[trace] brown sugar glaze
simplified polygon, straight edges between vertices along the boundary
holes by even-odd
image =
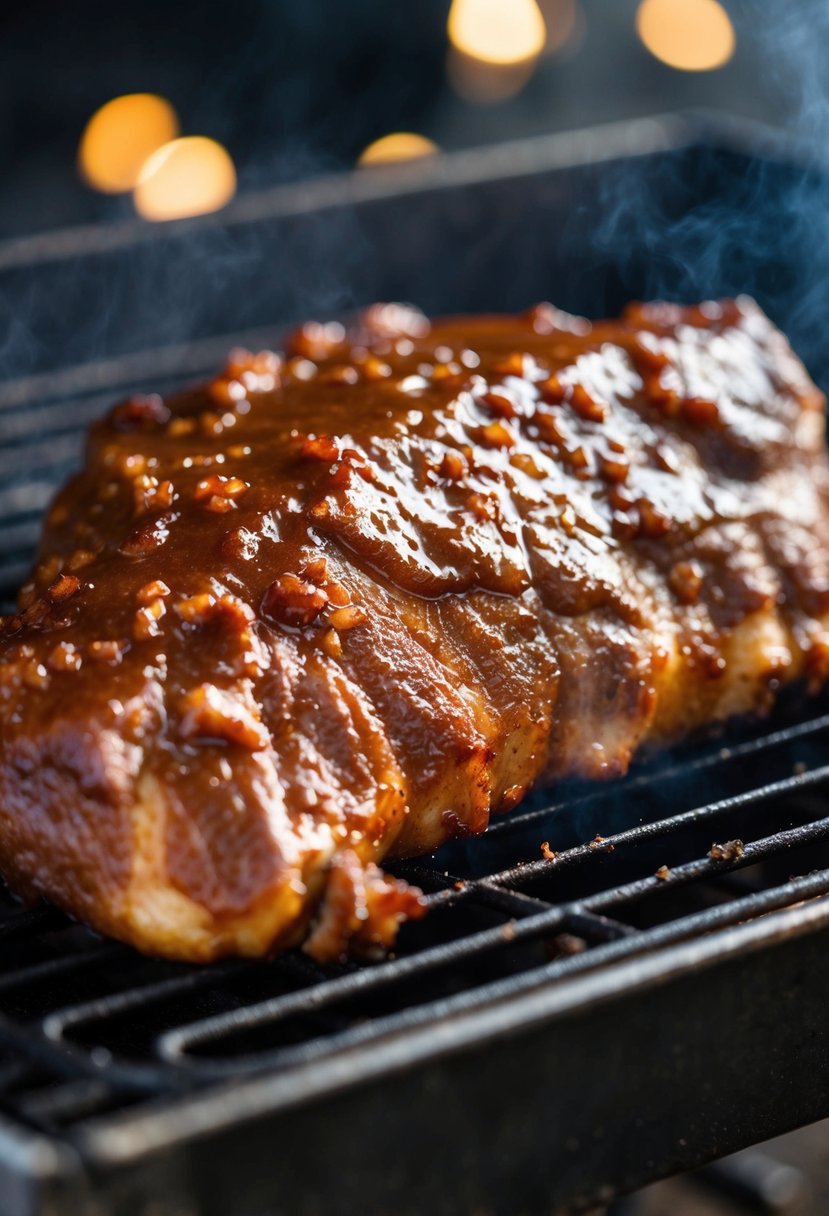
[[[823,441],[823,399],[782,337],[750,300],[696,306],[631,306],[620,321],[591,324],[543,304],[518,317],[465,317],[431,324],[417,311],[392,304],[370,309],[348,335],[339,324],[308,324],[294,335],[285,354],[233,352],[220,378],[165,401],[153,395],[125,401],[91,431],[85,468],[59,495],[49,514],[38,564],[0,638],[0,866],[16,890],[43,895],[97,927],[154,952],[198,960],[235,952],[257,954],[304,939],[320,958],[391,941],[399,918],[419,912],[417,894],[380,874],[373,861],[432,849],[450,836],[483,831],[492,812],[511,808],[532,784],[571,773],[598,778],[623,773],[637,748],[667,744],[703,724],[767,707],[779,683],[804,676],[820,684],[829,658],[829,475]]]

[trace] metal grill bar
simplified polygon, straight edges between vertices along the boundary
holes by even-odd
[[[762,786],[747,789],[740,794],[702,806],[638,827],[612,834],[565,851],[548,861],[538,860],[491,876],[490,882],[509,885],[514,882],[526,883],[539,874],[547,875],[550,870],[583,863],[597,853],[614,852],[618,847],[672,837],[682,828],[713,820],[747,807],[754,808],[767,801],[823,784],[829,779],[829,765]],[[809,824],[807,839],[817,840],[826,835],[828,821],[822,819]],[[795,829],[791,832],[778,834],[782,847],[803,838],[803,829]],[[612,896],[613,892],[606,892],[602,895]]]
[[[644,933],[637,933],[629,926],[619,925],[609,941],[605,940],[591,950],[538,967],[518,976],[510,975],[509,991],[517,992],[555,978],[587,970],[697,936],[799,901],[829,895],[829,869],[764,894],[752,894]],[[210,1067],[224,1073],[250,1068],[271,1067],[338,1050],[397,1029],[448,1015],[456,1008],[470,1008],[470,989],[455,997],[397,1012],[392,1019],[380,1018],[370,1026],[349,1027],[339,1038],[314,1045],[311,1039],[300,1048],[290,1048],[241,1061],[235,1056],[227,1065],[212,1063]],[[171,1030],[161,1037],[157,1047],[162,1058],[177,1062],[194,1049],[251,1028],[290,1017],[307,1009],[307,998],[287,999],[249,1008],[232,1016],[223,1016]],[[588,915],[597,908],[642,894],[642,884],[632,884],[625,890],[613,893],[613,897],[544,912],[512,926],[509,934],[493,931],[469,944],[477,953],[505,948],[505,944],[534,939],[555,931],[580,936],[589,924]],[[353,997],[353,984],[333,982],[316,989],[313,1002],[314,1012]],[[474,1002],[484,1004],[498,997],[499,982],[480,984]],[[374,978],[373,989],[400,981],[397,968]],[[666,889],[658,880],[648,880],[650,890]],[[697,873],[680,874],[677,881],[693,879]]]

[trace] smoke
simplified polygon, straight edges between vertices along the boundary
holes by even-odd
[[[730,127],[727,118],[712,121],[712,139],[704,136],[693,150],[665,156],[662,165],[626,163],[601,179],[596,254],[618,270],[625,290],[640,297],[687,301],[746,292],[753,295],[788,334],[813,371],[826,384],[829,380],[829,345],[826,341],[824,316],[829,278],[829,77],[825,67],[829,43],[829,7],[820,0],[798,0],[797,4],[759,6],[747,0],[730,6],[738,35],[738,49],[756,62],[755,89],[770,98],[789,134],[779,141],[770,140],[746,123]]]
[[[348,198],[332,199],[323,181],[305,185],[287,185],[240,199],[220,215],[156,226],[133,220],[93,230],[65,230],[6,243],[0,253],[0,376],[7,379],[178,344],[215,335],[244,335],[246,331],[273,329],[268,341],[277,341],[281,328],[314,313],[336,313],[353,307],[365,257],[365,238]]]
[[[12,74],[14,89],[27,99],[31,72],[50,78],[53,59],[63,92],[74,104],[65,117],[66,131],[75,132],[100,100],[131,87],[159,91],[176,105],[186,131],[215,137],[231,151],[240,177],[238,203],[217,216],[180,224],[148,226],[133,221],[131,201],[107,204],[112,221],[94,233],[50,231],[4,243],[0,251],[0,377],[6,379],[216,335],[272,328],[275,342],[281,329],[308,314],[337,312],[354,307],[366,260],[365,242],[349,206],[328,206],[313,214],[315,191],[309,188],[305,206],[298,188],[284,204],[279,189],[325,177],[353,164],[364,143],[391,129],[421,126],[427,99],[439,96],[443,67],[444,0],[423,0],[415,6],[388,6],[379,20],[375,0],[318,0],[297,4],[242,0],[235,6],[189,0],[171,15],[170,6],[156,0],[121,10],[100,0],[84,0],[74,21],[46,22],[43,47]],[[254,192],[272,201],[272,218],[262,214],[252,223],[245,208]],[[85,100],[75,105],[73,91],[61,74],[64,68]],[[70,144],[62,173],[72,174]],[[21,20],[17,46],[30,26]]]
[[[129,221],[111,226],[92,251],[82,249],[71,233],[20,241],[20,258],[7,245],[0,256],[0,373],[11,376],[211,335],[282,325],[308,314],[335,313],[366,302],[372,293],[397,294],[433,309],[509,309],[548,295],[564,306],[595,313],[616,311],[630,297],[690,300],[749,291],[786,331],[818,377],[829,383],[829,347],[824,337],[822,311],[829,268],[829,193],[821,158],[829,155],[829,75],[823,68],[829,41],[829,8],[820,0],[760,6],[750,0],[729,3],[738,33],[738,53],[757,63],[753,92],[777,98],[780,116],[808,150],[793,160],[789,145],[729,150],[719,138],[702,137],[692,148],[599,164],[592,173],[583,163],[547,185],[529,180],[526,192],[497,180],[505,168],[496,148],[486,154],[494,177],[478,190],[451,190],[409,206],[403,201],[354,209],[344,196],[314,210],[318,187],[298,184],[336,167],[326,148],[326,124],[345,122],[384,95],[387,72],[371,77],[348,115],[321,105],[319,114],[308,109],[307,56],[298,52],[318,27],[320,15],[295,5],[290,21],[263,15],[256,46],[288,46],[284,61],[298,66],[273,82],[271,67],[242,71],[234,55],[210,80],[196,126],[212,131],[214,111],[232,110],[232,100],[256,119],[252,129],[273,128],[286,195],[278,188],[260,194],[262,213],[251,221],[244,192],[223,216],[150,230]],[[292,153],[285,152],[287,130],[303,131]],[[261,168],[244,174],[247,187],[261,185]],[[412,81],[403,79],[397,101],[400,109]],[[521,155],[511,157],[517,175],[527,167]],[[404,14],[399,37],[413,37]],[[388,112],[377,104],[379,126]],[[422,44],[430,27],[423,17]]]

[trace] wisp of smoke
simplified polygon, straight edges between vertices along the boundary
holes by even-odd
[[[829,78],[825,67],[829,50],[829,7],[820,0],[800,0],[795,4],[758,6],[748,0],[733,7],[738,36],[757,60],[756,88],[774,100],[790,134],[786,145],[759,146],[754,157],[713,147],[696,149],[694,156],[666,156],[659,172],[629,162],[602,178],[600,216],[595,235],[597,255],[618,267],[621,277],[642,296],[686,301],[745,292],[752,293],[789,335],[815,374],[826,382],[829,374],[824,316],[829,278]]]

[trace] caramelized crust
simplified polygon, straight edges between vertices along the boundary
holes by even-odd
[[[829,468],[824,451],[823,400],[780,334],[750,301],[631,307],[620,321],[592,325],[542,304],[523,316],[464,318],[435,324],[401,306],[376,306],[349,335],[338,324],[304,326],[283,355],[236,351],[217,380],[171,399],[134,397],[91,430],[85,469],[60,493],[49,514],[38,564],[0,638],[0,867],[16,891],[48,899],[97,928],[156,954],[201,961],[233,953],[256,955],[305,940],[319,958],[388,944],[401,917],[420,911],[417,894],[382,876],[374,862],[434,848],[450,836],[483,831],[491,813],[513,807],[532,784],[572,774],[603,778],[624,772],[637,749],[667,745],[702,725],[767,707],[779,684],[803,677],[817,686],[829,666]]]

